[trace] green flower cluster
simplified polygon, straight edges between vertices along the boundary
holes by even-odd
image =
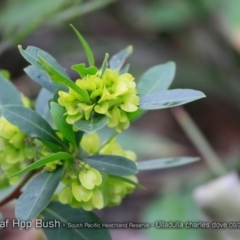
[[[85,210],[90,211],[94,208],[101,209],[106,206],[112,206],[120,204],[124,196],[132,192],[135,186],[129,183],[123,181],[113,176],[110,176],[105,173],[100,172],[80,160],[76,160],[73,169],[68,168],[68,170],[64,177],[63,182],[65,185],[60,192],[58,197],[60,202],[64,204],[69,204],[73,207],[77,208],[81,207]],[[100,146],[100,141],[99,136],[95,133],[91,133],[83,136],[81,143],[81,147],[86,153],[90,154],[95,154],[99,151],[99,155],[100,154],[117,155],[127,157],[135,162],[136,156],[133,152],[129,151],[124,151],[118,143],[114,139],[103,147],[100,151],[99,150]],[[137,178],[134,176],[126,176],[125,178],[129,179],[137,183]]]
[[[139,99],[136,92],[136,84],[132,75],[128,73],[120,74],[119,76],[118,70],[107,69],[101,77],[101,70],[94,75],[88,75],[82,79],[78,79],[75,83],[78,87],[86,91],[90,98],[90,102],[86,102],[78,93],[71,89],[67,92],[59,91],[58,103],[65,108],[67,117],[66,120],[70,125],[81,119],[89,120],[93,113],[107,116],[109,121],[108,126],[116,129],[117,132],[121,132],[129,127],[129,121],[127,113],[136,111],[138,109]]]
[[[8,175],[15,173],[23,168],[27,165],[25,161],[27,159],[32,159],[36,153],[34,145],[32,141],[21,132],[18,128],[7,121],[4,117],[0,117],[0,165],[2,170]],[[19,180],[19,177],[15,177],[10,179],[10,183],[14,183]]]

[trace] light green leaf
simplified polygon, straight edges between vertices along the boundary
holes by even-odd
[[[95,168],[101,172],[104,172],[112,175],[121,176],[133,175],[137,173],[137,168],[136,163],[126,158],[120,156],[108,155],[93,155],[95,156],[84,157],[83,160],[84,161],[92,167]]]
[[[137,169],[140,171],[148,170],[161,169],[175,167],[184,165],[195,162],[200,160],[200,158],[196,157],[178,157],[174,158],[167,158],[150,160],[146,161],[138,162],[137,165]]]
[[[57,83],[63,84],[67,86],[73,90],[81,96],[87,102],[91,101],[90,100],[88,93],[84,90],[80,88],[73,82],[68,78],[63,75],[59,72],[44,59],[40,57],[39,56],[39,60],[41,64],[44,69],[48,74],[52,81],[56,82]]]
[[[34,66],[42,70],[45,70],[39,61],[39,57],[43,59],[51,65],[55,70],[56,71],[67,78],[69,77],[64,68],[57,62],[55,58],[54,58],[48,53],[38,48],[31,46],[27,47],[27,49],[25,50],[23,50],[21,45],[18,46],[20,52],[25,59]]]
[[[33,80],[43,87],[50,91],[50,92],[55,93],[57,89],[64,91],[68,91],[68,89],[65,85],[56,83],[51,81],[47,74],[42,70],[32,65],[28,66],[29,67],[24,68],[25,73]]]
[[[145,187],[138,183],[133,181],[132,180],[125,177],[118,176],[112,175],[107,175],[111,177],[119,180],[130,184],[135,186],[140,189],[147,189]]]
[[[62,177],[64,172],[64,168],[58,168],[55,172],[51,173],[47,172],[43,172],[38,175],[30,181],[23,193],[19,198],[16,204],[15,213],[16,218],[20,220],[27,221],[32,220],[38,216],[46,207],[49,203]]]
[[[107,53],[106,52],[105,57],[102,64],[101,71],[101,77],[103,77],[104,73],[108,66],[108,62],[109,54]]]
[[[91,49],[86,41],[78,31],[71,23],[70,25],[73,29],[81,43],[83,47],[88,60],[90,66],[94,66],[95,64],[94,57],[92,52]]]
[[[82,78],[88,75],[95,75],[97,73],[98,69],[94,66],[89,67],[87,68],[84,63],[80,64],[77,64],[72,66],[71,68],[79,74]]]
[[[66,118],[64,115],[64,114],[66,111],[63,107],[58,104],[54,102],[51,102],[50,105],[50,111],[54,122],[57,128],[63,135],[67,140],[76,146],[77,145],[76,142],[75,134],[71,125],[66,122]]]
[[[128,57],[132,54],[133,50],[133,47],[132,46],[128,46],[128,47],[122,50],[116,54],[112,56],[109,62],[110,66],[111,69],[113,70],[118,69],[119,71],[122,67],[127,57]]]
[[[97,115],[88,120],[82,119],[75,122],[74,125],[78,130],[86,132],[93,132],[98,130],[104,127],[108,122],[108,118],[106,116],[102,115]]]
[[[21,97],[18,91],[12,83],[8,80],[0,73],[0,107],[1,105],[12,104],[23,105],[21,98]]]
[[[151,68],[146,71],[140,78],[137,85],[137,91],[141,96],[145,96],[154,93],[164,90],[167,90],[171,84],[174,78],[175,74],[176,66],[174,62],[166,62],[168,63],[158,65]]]
[[[151,94],[140,98],[140,104],[139,108],[144,110],[148,110],[161,109],[173,107],[185,104],[196,100],[205,97],[205,95],[201,92],[196,90],[188,89],[175,89],[173,90],[167,90]]]
[[[48,163],[53,162],[59,160],[65,160],[73,158],[72,155],[69,154],[65,152],[57,152],[59,153],[54,153],[50,155],[40,159],[33,163],[29,165],[25,168],[24,169],[9,176],[8,176],[9,178],[26,173],[44,166]]]
[[[37,113],[41,116],[48,122],[52,121],[49,109],[49,100],[53,98],[53,93],[48,91],[47,89],[43,88],[42,88],[36,100],[36,103],[35,108]]]
[[[95,239],[104,240],[111,240],[110,234],[106,228],[102,227],[101,221],[94,213],[85,211],[82,209],[74,209],[67,205],[63,205],[58,202],[51,202],[47,207],[41,214],[43,216],[43,220],[47,223],[51,221],[55,221],[60,222],[60,227],[52,228],[54,229],[48,228],[42,228],[48,240],[70,240],[68,239],[75,240],[97,240]],[[90,226],[91,223],[94,227],[94,223],[96,226],[95,228],[87,227],[85,226]],[[79,224],[80,227],[73,227],[73,224]]]
[[[3,116],[11,123],[16,126],[23,132],[27,135],[31,137],[36,137],[43,140],[59,145],[63,145],[59,138],[58,138],[56,134],[49,124],[39,115],[34,111],[31,109],[18,105],[6,105],[1,107],[1,111]]]

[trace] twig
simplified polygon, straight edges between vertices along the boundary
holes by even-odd
[[[179,107],[171,109],[173,115],[185,132],[195,146],[203,157],[212,172],[218,176],[220,176],[226,173],[226,170],[223,165],[221,161],[218,157],[205,137],[194,122],[186,111],[182,107]]]

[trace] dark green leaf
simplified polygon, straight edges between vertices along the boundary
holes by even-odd
[[[5,79],[3,75],[1,73],[0,76],[0,107],[1,105],[12,104],[23,105],[21,98],[21,97],[18,91],[15,87],[9,80]]]
[[[129,57],[129,55],[133,52],[133,48],[132,46],[128,46],[128,47],[122,50],[113,56],[112,57],[109,62],[110,66],[111,69],[113,70],[117,69],[120,70],[124,63],[127,57]]]
[[[139,118],[147,112],[148,111],[146,111],[139,109],[134,112],[131,112],[127,113],[128,119],[132,122],[133,122]]]
[[[24,68],[24,70],[29,77],[40,85],[48,90],[53,93],[55,93],[57,89],[65,91],[68,91],[67,87],[62,84],[59,84],[51,81],[47,74],[42,70],[32,65],[28,66],[29,67]]]
[[[97,115],[88,120],[83,119],[79,120],[74,123],[74,126],[78,129],[85,132],[93,132],[98,130],[104,127],[108,122],[108,118],[106,116],[102,115]]]
[[[167,90],[159,92],[154,93],[140,98],[140,104],[139,108],[144,110],[148,110],[161,109],[173,107],[185,104],[196,100],[205,97],[205,96],[202,92],[190,89],[175,89],[173,90]]]
[[[50,105],[50,109],[53,120],[57,128],[63,135],[67,140],[76,146],[76,141],[75,134],[71,125],[66,122],[66,118],[64,115],[64,114],[66,111],[63,107],[58,104],[54,102],[51,102]]]
[[[111,240],[108,230],[101,225],[101,221],[95,214],[91,212],[87,212],[82,209],[74,209],[67,205],[63,205],[58,202],[51,202],[47,207],[42,213],[43,219],[47,223],[51,221],[56,221],[60,222],[61,227],[49,228],[42,228],[48,240],[70,240],[68,239],[75,240],[97,240],[95,239],[104,240]],[[87,227],[87,224],[95,224],[100,226],[99,228],[95,228]],[[78,224],[83,227],[73,227],[73,224]]]
[[[82,138],[84,134],[84,132],[82,131],[77,131],[75,134],[77,145],[79,145],[79,143],[80,143]]]
[[[82,36],[75,27],[71,24],[70,25],[73,29],[81,43],[83,47],[88,60],[90,66],[94,66],[95,63],[93,54],[91,50],[91,49],[88,44]]]
[[[62,177],[64,172],[64,168],[60,167],[55,172],[51,173],[47,172],[43,172],[38,175],[30,181],[23,193],[19,198],[16,205],[15,211],[15,215],[17,219],[25,221],[33,220],[35,218],[44,210],[49,203]]]
[[[140,78],[137,85],[137,91],[141,96],[145,96],[154,93],[164,90],[167,90],[171,84],[173,80],[175,73],[176,67],[174,62],[169,62],[167,63],[158,65],[151,68],[146,71]]]
[[[63,84],[67,86],[73,90],[81,96],[87,102],[91,101],[90,100],[88,93],[84,90],[80,88],[68,78],[63,75],[59,72],[52,66],[46,61],[43,58],[39,57],[39,60],[41,64],[44,69],[48,74],[50,76],[51,80],[57,83]]]
[[[53,95],[53,93],[48,91],[47,89],[43,88],[42,88],[36,100],[36,103],[35,108],[37,113],[41,116],[47,121],[49,122],[51,121],[51,117],[49,109],[49,100],[52,99]]]
[[[106,52],[104,60],[102,64],[101,71],[101,78],[104,74],[104,73],[108,66],[108,62],[109,54],[107,53]]]
[[[2,115],[8,120],[8,121],[14,125],[15,125],[23,132],[27,135],[31,137],[36,137],[40,139],[44,140],[48,142],[51,142],[58,145],[62,145],[62,143],[57,136],[49,124],[39,115],[34,111],[31,109],[18,105],[6,105],[1,108]]]
[[[126,182],[135,186],[140,189],[147,189],[145,187],[141,185],[136,182],[132,181],[132,180],[125,177],[118,176],[112,175],[108,175],[111,177],[117,179],[121,181]]]
[[[27,47],[26,51],[21,48],[23,47],[19,45],[18,47],[20,52],[25,59],[30,63],[36,67],[42,70],[45,70],[39,61],[39,57],[40,57],[50,64],[56,71],[67,78],[69,77],[64,68],[57,62],[55,58],[54,58],[48,53],[38,48],[31,46]]]
[[[80,64],[77,64],[72,66],[71,68],[79,74],[82,78],[88,75],[94,75],[96,74],[98,70],[95,66],[90,66],[92,67],[87,68],[84,63]]]
[[[133,175],[137,173],[137,168],[135,162],[132,161],[126,158],[120,156],[108,155],[93,155],[95,156],[84,157],[83,160],[92,167],[98,169],[99,171],[107,173],[112,175],[121,176]]]
[[[71,155],[65,152],[57,152],[59,153],[54,153],[46,157],[40,159],[33,163],[29,165],[25,168],[24,169],[9,176],[9,178],[29,172],[35,169],[37,169],[44,166],[48,163],[53,162],[59,160],[65,160],[73,158]]]
[[[139,171],[150,170],[168,168],[175,167],[191,163],[201,160],[197,157],[177,157],[175,158],[167,158],[150,160],[146,161],[138,162],[137,164],[137,168]]]

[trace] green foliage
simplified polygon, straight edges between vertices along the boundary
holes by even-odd
[[[137,169],[136,164],[132,161],[120,156],[97,155],[96,155],[88,157],[83,158],[83,159],[86,163],[102,172],[108,173],[108,174],[120,176],[133,175],[137,173]]]
[[[56,171],[52,173],[46,172],[41,173],[30,181],[23,193],[19,198],[16,205],[15,214],[17,219],[25,221],[32,220],[38,216],[46,207],[49,203],[64,173],[64,169],[61,167],[56,170]]]
[[[129,46],[116,54],[108,61],[108,54],[106,54],[100,67],[95,66],[94,56],[87,42],[77,30],[71,25],[84,48],[90,67],[86,67],[85,63],[76,64],[71,67],[81,76],[75,83],[71,80],[63,67],[50,54],[36,47],[29,47],[24,51],[20,45],[19,50],[22,55],[31,65],[25,68],[25,72],[35,81],[43,87],[36,101],[35,111],[22,105],[27,100],[22,97],[9,81],[0,74],[0,108],[2,125],[7,126],[11,131],[7,132],[3,130],[0,136],[0,161],[3,172],[10,180],[22,174],[26,173],[31,180],[16,203],[16,217],[21,220],[32,220],[41,214],[44,221],[57,220],[61,222],[61,227],[53,229],[44,228],[44,231],[49,240],[56,239],[56,235],[63,239],[111,239],[107,230],[102,228],[97,229],[85,228],[66,228],[66,223],[102,223],[93,213],[87,212],[95,208],[99,210],[107,206],[114,206],[120,204],[123,198],[137,188],[144,189],[135,176],[139,170],[146,170],[159,169],[184,165],[198,160],[198,158],[190,157],[180,157],[145,161],[136,163],[136,154],[129,150],[124,150],[116,139],[116,135],[129,127],[131,121],[139,117],[148,110],[167,108],[181,105],[205,97],[203,93],[195,90],[181,89],[167,90],[173,80],[175,73],[175,64],[171,62],[155,66],[146,71],[140,78],[137,86],[134,78],[128,71],[130,65],[123,66],[126,59],[132,52],[133,47]],[[22,165],[10,170],[3,164],[6,154],[12,154],[14,161],[19,162],[17,156],[21,152],[25,153]],[[114,134],[103,143],[96,132],[106,126],[114,129]],[[49,203],[53,198],[59,200],[64,206],[59,203]],[[9,142],[15,146],[18,151],[9,147]],[[142,148],[146,149],[147,143],[144,135],[144,144]],[[26,149],[35,149],[30,154]],[[136,141],[136,135],[135,138],[129,145]],[[37,173],[36,177],[30,178]],[[60,189],[56,191],[58,185]]]
[[[48,205],[46,209],[42,212],[43,220],[47,222],[52,221],[59,221],[62,227],[53,229],[47,228],[42,229],[49,240],[55,240],[59,236],[63,240],[70,240],[68,239],[77,240],[90,240],[97,239],[112,240],[106,228],[90,228],[84,227],[86,223],[87,224],[100,224],[101,227],[101,221],[95,214],[91,212],[87,212],[82,209],[74,209],[68,206],[61,204],[57,202],[53,202]],[[68,224],[82,224],[83,227],[80,228],[68,227],[67,228]]]

